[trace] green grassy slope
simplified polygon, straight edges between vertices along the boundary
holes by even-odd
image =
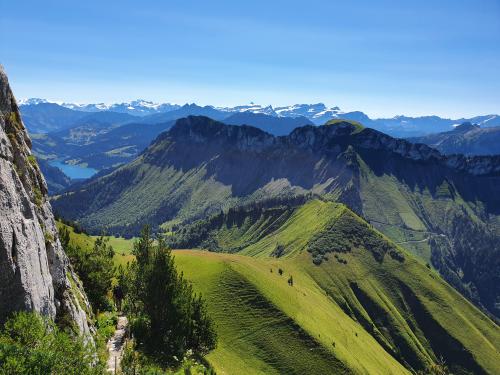
[[[342,205],[314,200],[288,213],[285,222],[275,228],[262,215],[239,226],[224,226],[211,232],[212,243],[236,248],[238,235],[246,245],[240,252],[253,256],[219,254],[197,251],[178,251],[176,259],[181,268],[208,300],[210,310],[217,321],[221,345],[208,358],[220,373],[238,373],[245,367],[247,373],[293,373],[292,368],[301,373],[302,367],[288,367],[298,357],[315,373],[329,373],[326,368],[336,368],[334,372],[351,371],[355,373],[405,373],[403,368],[419,370],[442,356],[455,373],[499,373],[500,334],[498,326],[461,296],[438,276],[410,254],[388,241]],[[319,266],[313,264],[311,255],[307,250],[315,234],[328,236],[343,233],[349,238],[349,230],[338,232],[334,224],[346,217],[353,219],[349,223],[363,234],[363,240],[352,239],[348,251],[326,253],[328,260],[323,260]],[[281,258],[269,257],[278,242],[284,246],[285,252]],[[286,281],[289,275],[293,275],[294,285],[290,287]],[[278,267],[284,270],[284,276],[277,275]],[[382,255],[373,246],[387,250]],[[264,231],[265,236],[254,232]],[[281,344],[274,343],[278,337]]]
[[[358,162],[360,167],[359,194],[362,202],[361,209],[363,216],[388,237],[438,269],[443,277],[466,297],[499,318],[498,290],[500,270],[498,233],[494,233],[495,224],[498,220],[498,214],[485,214],[483,205],[477,198],[465,197],[463,194],[475,195],[469,191],[463,191],[462,195],[455,184],[446,178],[434,176],[430,169],[427,178],[433,182],[427,184],[413,180],[411,171],[401,172],[401,166],[392,166],[393,173],[380,173],[379,166],[385,161],[358,157]]]
[[[134,239],[127,239],[120,237],[109,236],[105,236],[108,240],[109,245],[113,247],[115,253],[114,257],[114,261],[116,265],[125,264],[133,258],[131,254],[133,247]],[[73,227],[67,225],[59,221],[56,222],[58,228],[65,227],[69,230],[70,234],[70,243],[74,246],[79,246],[82,248],[89,248],[93,247],[95,240],[98,236],[93,236],[83,233],[76,233]]]
[[[330,120],[324,125],[328,126],[337,125],[343,125],[347,123],[352,125],[355,127],[354,128],[351,134],[356,134],[360,132],[365,128],[362,124],[357,121],[352,120],[340,119],[332,119],[334,120]]]
[[[175,218],[166,224],[174,224],[201,211],[215,202],[222,207],[232,201],[230,187],[211,179],[206,179],[206,169],[202,166],[185,173],[174,168],[165,168],[145,163],[140,158],[114,173],[117,180],[124,180],[111,186],[96,196],[85,222],[87,226],[94,228],[105,227],[114,227],[125,228],[118,232],[125,233],[134,232],[138,233],[145,222],[157,222],[159,217]],[[119,195],[110,199],[112,188],[120,191]],[[167,202],[178,202],[170,207]],[[88,191],[89,196],[93,195],[93,191]]]
[[[218,348],[207,357],[218,373],[226,374],[249,373],[276,374],[280,373],[295,374],[358,373],[403,374],[407,371],[377,344],[375,340],[335,305],[310,277],[293,262],[258,259],[244,256],[196,251],[175,251],[176,262],[207,300],[210,312],[216,321],[219,338]],[[295,287],[288,286],[286,275],[294,274]],[[286,270],[283,276],[278,275],[278,266]]]

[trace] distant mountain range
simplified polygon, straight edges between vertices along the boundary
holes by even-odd
[[[85,112],[102,112],[107,111],[130,114],[136,116],[144,116],[158,113],[171,111],[179,108],[180,105],[166,103],[162,104],[159,104],[144,100],[138,99],[125,103],[103,104],[105,103],[88,104],[66,103],[59,103],[51,102],[45,99],[35,98],[20,100],[18,104],[20,107],[37,105],[42,104],[57,104],[60,106],[73,110]]]
[[[284,107],[261,106],[255,104],[233,107],[217,108],[212,106],[157,104],[141,100],[111,105],[97,104],[80,105],[64,103],[60,104],[52,103],[42,99],[31,99],[21,102],[20,108],[26,125],[31,134],[34,153],[41,159],[58,160],[75,165],[87,166],[99,171],[116,167],[132,160],[143,150],[162,132],[169,129],[176,120],[192,115],[205,116],[232,125],[250,125],[277,136],[289,135],[296,127],[322,124],[333,119],[343,119],[355,121],[388,134],[399,137],[409,137],[439,131],[449,131],[453,138],[446,142],[441,139],[447,134],[438,137],[441,141],[434,141],[435,136],[411,137],[410,141],[425,143],[437,148],[445,153],[486,154],[499,153],[494,136],[499,133],[495,126],[500,124],[500,119],[498,115],[481,116],[473,118],[474,123],[481,124],[481,130],[475,130],[464,135],[464,141],[457,141],[457,134],[462,132],[454,128],[462,119],[456,120],[443,119],[435,116],[414,118],[400,116],[390,119],[371,119],[362,112],[343,112],[337,107],[328,108],[323,104],[300,104]],[[52,194],[61,184],[50,181]]]
[[[20,101],[20,107],[28,129],[32,132],[49,132],[71,126],[74,120],[85,117],[85,113],[115,112],[140,117],[135,122],[155,123],[173,120],[190,115],[204,115],[218,120],[222,120],[236,113],[252,113],[261,114],[277,118],[293,118],[302,117],[317,125],[321,125],[330,120],[339,118],[358,121],[367,126],[397,137],[406,137],[419,136],[452,130],[454,125],[469,122],[485,127],[500,126],[500,116],[494,114],[474,117],[467,119],[449,119],[432,116],[417,117],[397,116],[390,118],[372,119],[362,112],[344,112],[338,107],[327,107],[324,103],[310,104],[298,104],[280,107],[265,106],[254,104],[231,107],[199,106],[195,104],[180,105],[167,103],[155,103],[140,99],[125,103],[107,104],[95,104],[51,103],[43,99],[28,99]],[[60,107],[60,113],[56,112]]]
[[[444,154],[484,155],[495,155],[500,154],[500,127],[483,128],[470,122],[466,122],[456,127],[451,131],[428,135],[420,137],[408,138],[409,141],[415,143],[423,143],[437,149]]]

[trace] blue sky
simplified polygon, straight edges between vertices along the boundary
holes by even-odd
[[[24,1],[0,1],[0,62],[5,66],[17,98],[35,97],[78,102],[114,102],[139,98],[177,103],[194,102],[201,104],[233,105],[251,102],[276,105],[321,102],[347,110],[361,110],[373,117],[434,114],[449,117],[457,117],[500,112],[500,0],[480,1],[282,1],[126,1]]]

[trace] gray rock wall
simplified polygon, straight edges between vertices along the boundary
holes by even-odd
[[[62,323],[73,326],[88,337],[93,329],[88,319],[86,311],[90,311],[89,305],[80,283],[73,271],[59,241],[57,229],[47,194],[47,186],[36,161],[31,152],[31,141],[22,122],[16,101],[10,88],[6,74],[0,65],[0,322],[4,321],[13,311],[22,310],[37,311]]]

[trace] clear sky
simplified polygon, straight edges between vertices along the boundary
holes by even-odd
[[[361,110],[373,117],[434,114],[449,117],[457,117],[500,112],[500,0],[364,1],[274,1],[270,0],[236,1],[205,0],[201,1],[112,1],[106,0],[64,1],[0,0],[0,62],[6,69],[17,98],[35,97],[78,102],[115,102],[140,98],[164,102],[227,105],[245,104],[251,102],[276,105],[321,102],[347,110]]]

